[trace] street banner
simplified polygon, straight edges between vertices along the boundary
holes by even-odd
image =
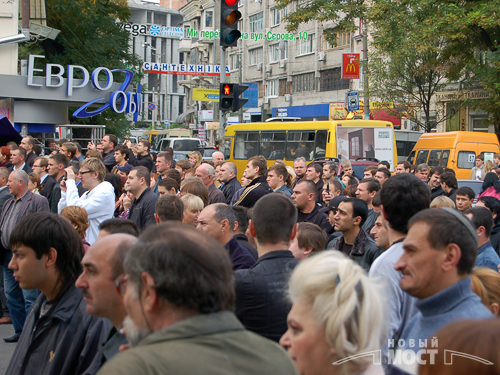
[[[360,79],[360,53],[344,53],[342,60],[342,79]]]

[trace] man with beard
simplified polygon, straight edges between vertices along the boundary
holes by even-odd
[[[125,308],[128,315],[124,323],[127,337],[132,348],[118,354],[103,366],[98,374],[113,375],[139,374],[143,375],[172,373],[217,375],[223,373],[258,373],[262,375],[298,374],[294,365],[285,352],[274,343],[246,330],[233,313],[235,297],[233,282],[232,263],[225,249],[212,238],[204,233],[182,224],[169,223],[146,229],[126,256],[124,265],[126,276],[117,282],[123,295]]]

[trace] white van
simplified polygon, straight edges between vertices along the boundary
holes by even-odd
[[[202,141],[197,138],[162,138],[158,145],[158,152],[162,151],[167,147],[172,147],[174,152],[180,152],[189,155],[190,153],[198,148],[202,147]]]

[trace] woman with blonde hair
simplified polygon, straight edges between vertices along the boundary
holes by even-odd
[[[197,227],[197,219],[200,213],[204,209],[204,204],[201,198],[195,195],[189,193],[181,196],[181,199],[184,205],[184,214],[183,218],[182,223],[191,225]]]
[[[82,239],[83,244],[85,253],[90,245],[85,238],[86,234],[86,230],[89,228],[88,216],[87,212],[84,208],[77,206],[68,206],[63,208],[61,212],[61,216],[67,219],[75,229],[78,233]]]
[[[431,205],[430,203],[430,208],[440,208],[444,207],[453,208],[453,210],[456,206],[452,199],[446,196],[438,196],[432,200]]]
[[[201,164],[202,160],[202,156],[200,152],[196,151],[192,151],[189,155],[189,161],[190,161],[193,168],[195,169]]]
[[[485,174],[492,172],[494,172],[494,170],[496,167],[492,160],[487,160],[484,164],[484,170]]]
[[[31,171],[28,175],[29,179],[28,184],[28,189],[35,194],[39,194],[42,189],[40,177],[37,173]]]
[[[381,349],[386,333],[384,307],[380,284],[372,278],[368,277],[360,266],[337,251],[327,251],[313,256],[300,263],[294,270],[289,282],[289,296],[293,305],[288,317],[288,329],[279,342],[288,352],[294,361],[300,374],[305,375],[350,374],[368,375],[383,374],[383,368],[379,365],[373,365],[373,356],[362,356],[356,359],[357,355]],[[342,360],[350,357],[348,361]]]
[[[471,276],[472,286],[472,291],[480,297],[483,304],[491,311],[494,316],[498,316],[500,308],[500,274],[492,269],[481,267],[473,269]]]

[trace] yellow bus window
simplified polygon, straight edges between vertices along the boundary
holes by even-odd
[[[311,161],[313,157],[314,152],[314,148],[315,132],[307,131],[297,132],[293,131],[289,131],[287,139],[287,153],[286,155],[287,159],[292,160],[298,157],[304,157],[307,161]]]
[[[431,150],[428,161],[428,163],[427,163],[430,168],[437,166],[439,166],[439,163],[441,158],[442,150]]]
[[[415,165],[418,165],[422,163],[426,163],[427,161],[428,153],[429,155],[429,150],[420,150],[417,155],[415,163]]]
[[[235,136],[234,157],[236,159],[248,159],[253,156],[259,155],[259,132],[236,132]]]
[[[261,132],[260,154],[264,156],[267,159],[273,160],[280,159],[284,159],[285,151],[285,142],[286,134],[285,130],[280,132]]]

